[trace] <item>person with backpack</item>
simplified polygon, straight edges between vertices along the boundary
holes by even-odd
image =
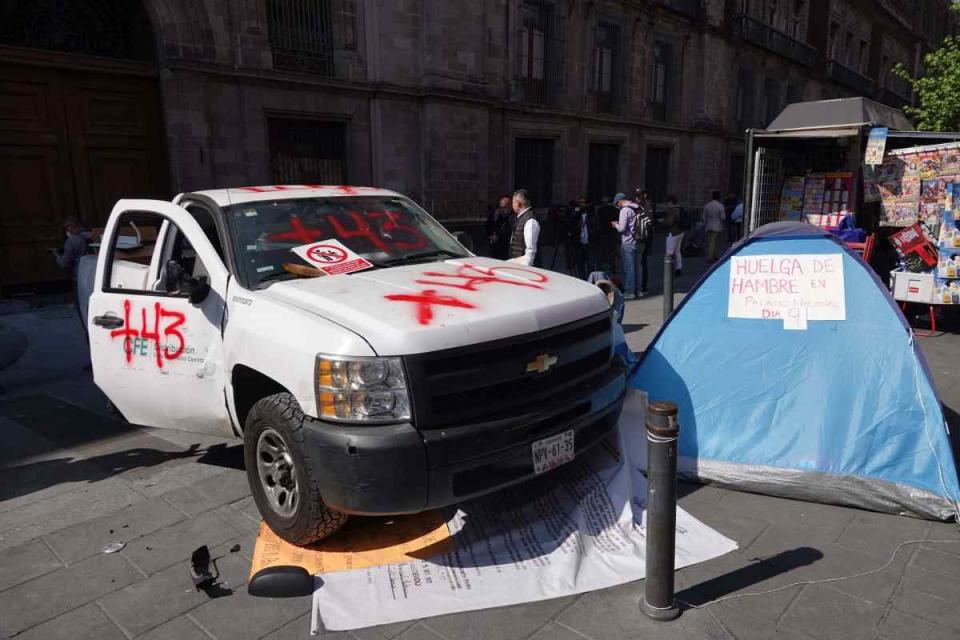
[[[623,274],[622,285],[625,300],[631,300],[643,296],[645,292],[637,291],[637,279],[638,259],[645,247],[646,238],[652,225],[647,222],[650,216],[642,215],[640,205],[627,198],[626,194],[621,192],[614,197],[614,205],[620,209],[618,220],[611,222],[611,227],[620,233]]]
[[[667,198],[667,204],[662,220],[667,230],[667,235],[665,245],[665,255],[673,255],[674,261],[675,275],[682,275],[683,263],[683,255],[681,250],[684,234],[689,227],[689,217],[684,209],[678,205],[676,197],[672,195]]]
[[[643,187],[638,187],[635,191],[635,201],[640,207],[641,223],[638,227],[639,239],[638,248],[642,243],[642,249],[640,256],[641,273],[640,278],[640,297],[648,296],[648,279],[649,271],[648,266],[650,254],[653,244],[656,216],[656,204]]]

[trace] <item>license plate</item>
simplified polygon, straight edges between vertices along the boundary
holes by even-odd
[[[541,474],[557,467],[574,459],[575,455],[574,438],[574,431],[572,429],[532,443],[532,454],[535,474]]]

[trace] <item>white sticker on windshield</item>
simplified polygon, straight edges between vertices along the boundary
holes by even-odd
[[[253,209],[246,209],[248,210],[244,210],[244,215],[248,217],[253,217],[258,215],[258,214],[257,210]]]
[[[274,267],[269,265],[268,266],[260,267],[256,269],[256,273],[261,273],[269,271],[273,271]]]
[[[328,275],[334,275],[354,272],[370,268],[373,264],[351,250],[338,240],[331,239],[299,246],[290,249],[302,259],[313,267],[318,269]]]

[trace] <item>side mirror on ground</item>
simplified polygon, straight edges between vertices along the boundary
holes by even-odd
[[[472,237],[467,233],[463,231],[456,231],[452,233],[459,243],[472,253],[474,248]]]

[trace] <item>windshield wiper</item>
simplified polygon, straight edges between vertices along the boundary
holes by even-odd
[[[390,259],[376,262],[376,266],[388,266],[430,258],[445,256],[452,258],[464,258],[466,256],[446,250],[431,250]]]
[[[274,281],[284,280],[297,278],[298,276],[289,272],[281,270],[265,276],[261,277],[257,288],[260,289],[267,287]]]

